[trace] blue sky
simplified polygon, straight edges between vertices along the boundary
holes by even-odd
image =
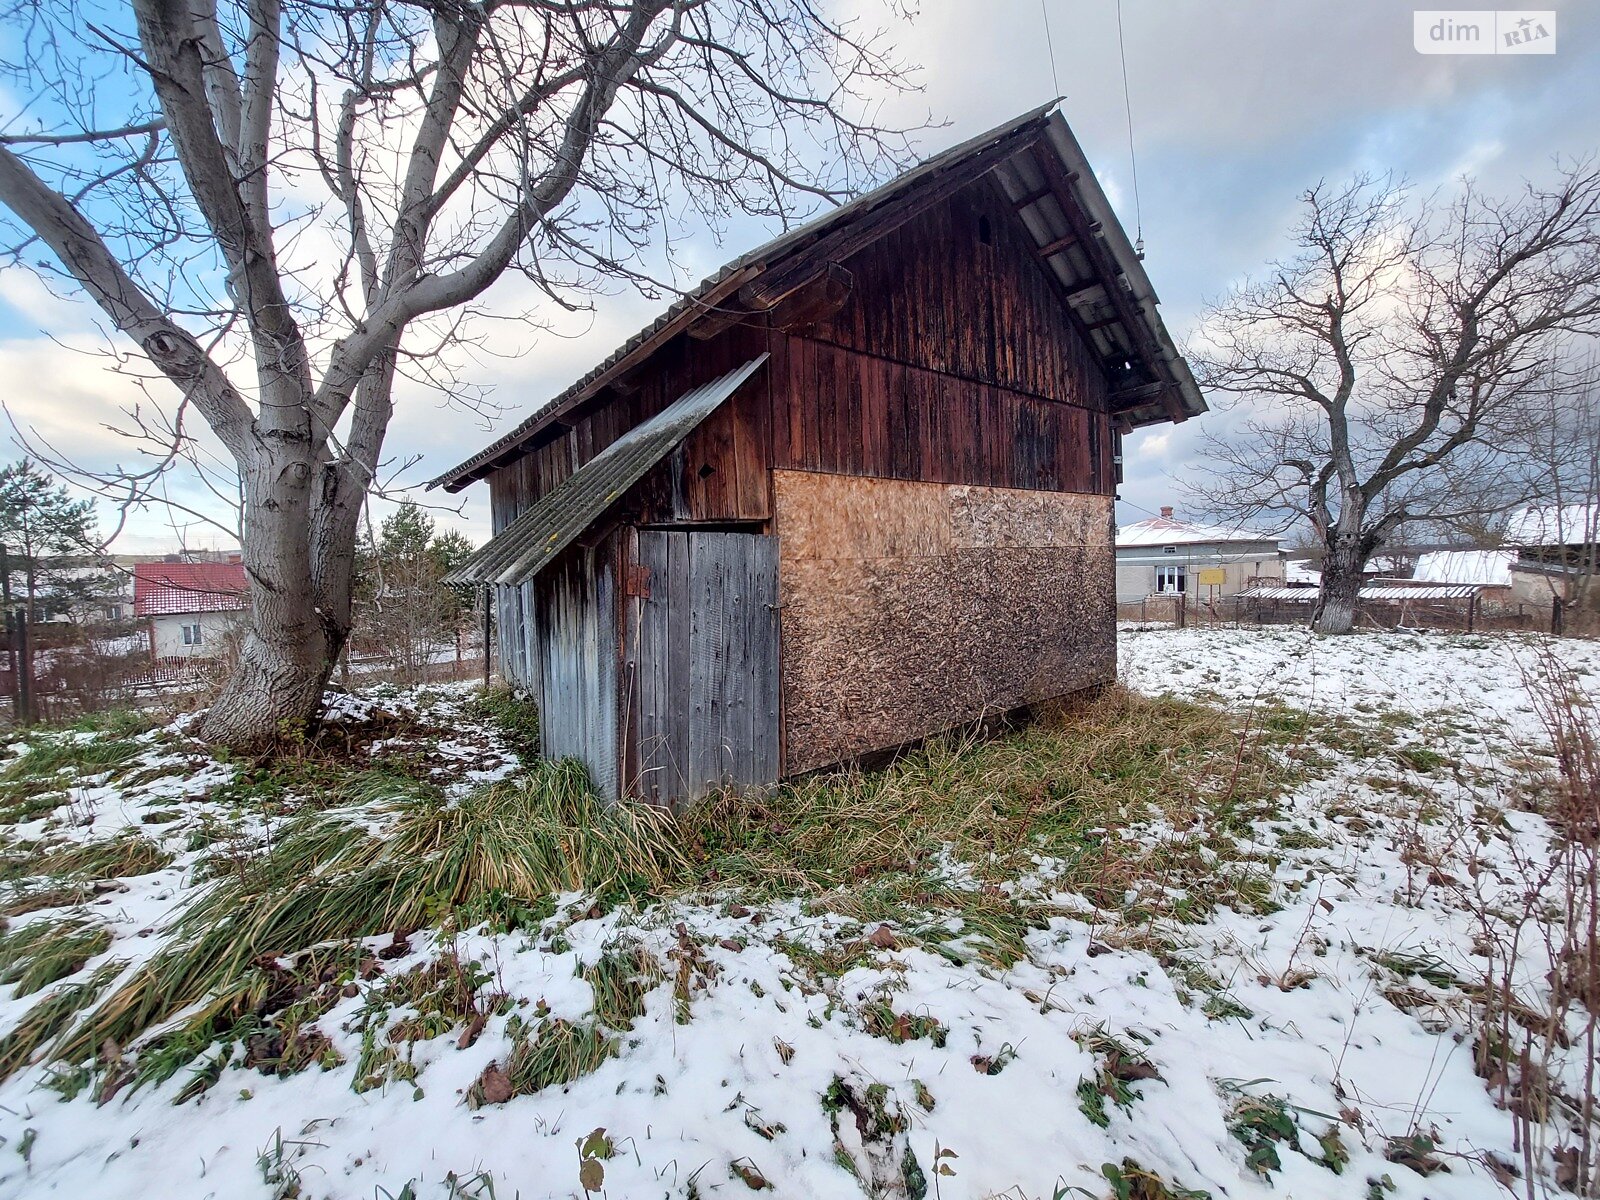
[[[1552,56],[1421,56],[1412,47],[1412,5],[1383,0],[1332,4],[1290,0],[1122,0],[1147,270],[1161,295],[1165,320],[1181,341],[1205,303],[1282,250],[1298,192],[1317,181],[1363,170],[1400,172],[1426,191],[1470,173],[1493,192],[1548,173],[1554,155],[1584,155],[1600,148],[1600,3],[1569,3],[1557,7],[1557,53]],[[1040,0],[925,0],[920,15],[893,30],[901,52],[921,65],[922,93],[899,102],[908,121],[928,111],[949,125],[924,135],[921,148],[930,153],[1038,104],[1055,92]],[[50,295],[22,271],[0,271],[0,379],[11,418],[90,461],[126,460],[129,448],[102,428],[139,395],[94,352],[103,344],[87,305]],[[466,456],[566,385],[654,315],[661,303],[621,293],[602,298],[594,314],[558,320],[555,334],[522,327],[494,331],[495,352],[470,367],[474,378],[493,386],[498,420],[444,406],[417,387],[403,388],[390,446],[399,457],[423,456],[409,478],[420,480]],[[1064,110],[1131,234],[1136,224],[1114,5],[1110,0],[1045,0]],[[1165,502],[1182,504],[1180,484],[1195,471],[1199,425],[1228,419],[1215,413],[1195,423],[1145,430],[1128,441],[1121,519],[1134,521]],[[690,282],[768,235],[756,222],[730,224],[721,243],[698,231],[680,245],[680,283]],[[136,552],[218,543],[222,535],[149,513],[134,516],[116,548]],[[479,487],[439,521],[486,537],[487,507]],[[200,508],[216,501],[177,479],[173,492]]]

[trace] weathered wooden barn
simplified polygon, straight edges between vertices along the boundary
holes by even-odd
[[[514,430],[434,482],[451,491],[488,479],[495,536],[456,575],[497,589],[502,672],[539,701],[545,754],[581,758],[601,793],[678,803],[723,785],[757,785],[885,750],[999,711],[1021,708],[1111,680],[1115,672],[1112,508],[1123,432],[1203,412],[1204,402],[1157,314],[1153,288],[1063,118],[1050,106],[968,142],[730,263]]]

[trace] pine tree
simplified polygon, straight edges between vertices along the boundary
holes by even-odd
[[[59,602],[86,581],[83,558],[100,555],[93,499],[76,500],[55,479],[25,459],[0,468],[0,541],[8,550],[7,570],[20,575],[29,621],[39,621],[51,615],[43,610],[50,599]],[[79,560],[69,565],[58,561],[64,558]]]

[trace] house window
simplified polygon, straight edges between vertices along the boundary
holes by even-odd
[[[1165,546],[1161,549],[1164,554],[1176,554],[1178,548],[1174,545],[1172,546]]]
[[[120,605],[110,605],[105,607],[105,619],[112,621],[120,620],[122,617],[122,609]]]
[[[182,629],[183,644],[187,646],[202,645],[202,629],[199,623],[183,624]]]
[[[1156,569],[1156,585],[1155,589],[1157,593],[1180,593],[1186,591],[1186,576],[1185,567],[1181,564],[1160,565]]]

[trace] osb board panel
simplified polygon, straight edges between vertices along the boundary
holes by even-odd
[[[776,528],[779,536],[786,775],[798,773],[911,741],[999,711],[1052,698],[1115,678],[1114,590],[1110,500],[1106,497],[779,471],[774,474]]]

